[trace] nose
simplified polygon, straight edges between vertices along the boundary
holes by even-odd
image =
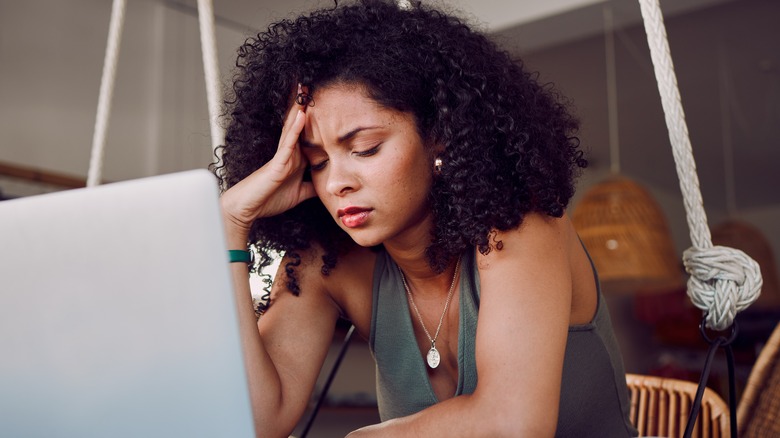
[[[328,164],[328,169],[326,185],[326,190],[330,193],[336,196],[341,196],[358,190],[360,184],[358,176],[354,168],[350,164],[351,159],[344,157],[331,157]]]

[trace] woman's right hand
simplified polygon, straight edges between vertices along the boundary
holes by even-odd
[[[221,198],[222,214],[230,237],[236,231],[245,239],[254,220],[258,218],[277,215],[294,207],[303,201],[316,196],[312,183],[302,179],[307,165],[306,159],[301,152],[298,140],[306,122],[305,101],[299,102],[296,96],[306,92],[299,83],[297,92],[292,99],[292,103],[287,113],[276,153],[270,161],[225,192]]]

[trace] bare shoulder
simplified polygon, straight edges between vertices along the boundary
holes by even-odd
[[[567,218],[556,218],[541,214],[531,213],[525,216],[521,225],[513,229],[492,232],[493,249],[485,254],[477,253],[477,262],[480,278],[482,301],[514,302],[519,305],[526,305],[533,300],[555,305],[558,312],[567,311],[572,289],[572,280],[570,258],[571,240],[577,238]]]
[[[368,248],[356,246],[344,254],[340,255],[336,266],[325,279],[326,287],[331,298],[338,304],[343,316],[354,324],[358,332],[364,339],[368,339],[372,314],[373,292],[373,275],[377,256],[377,252]]]
[[[264,326],[280,326],[289,324],[293,320],[301,321],[316,320],[328,325],[336,320],[339,314],[338,306],[329,296],[326,284],[320,272],[322,263],[321,259],[323,252],[321,248],[314,246],[308,249],[285,255],[280,262],[271,289],[270,299],[267,310],[258,322],[262,332]]]
[[[576,249],[579,241],[569,219],[565,214],[561,219],[538,213],[530,213],[525,215],[522,223],[517,227],[506,231],[494,230],[491,237],[494,248],[486,254],[478,254],[477,258],[480,269],[489,269],[491,265],[515,261],[518,257],[539,259],[549,256],[558,257],[568,255],[572,249]]]
[[[521,225],[514,229],[503,231],[496,231],[493,236],[494,249],[486,254],[477,253],[477,261],[482,283],[504,285],[509,277],[521,284],[526,292],[537,290],[548,299],[558,298],[562,303],[569,302],[569,324],[580,324],[589,322],[595,312],[597,301],[595,277],[589,259],[569,218],[566,214],[558,218],[539,213],[530,213],[525,216]]]
[[[356,245],[338,256],[336,266],[326,274],[322,271],[324,250],[315,244],[311,248],[298,252],[298,258],[286,257],[282,260],[272,291],[271,303],[299,298],[305,301],[314,300],[322,306],[332,307],[336,311],[336,315],[347,319],[353,322],[361,335],[368,335],[371,315],[373,270],[376,259],[376,252]],[[294,277],[300,290],[299,296],[295,298],[287,286],[291,275]]]

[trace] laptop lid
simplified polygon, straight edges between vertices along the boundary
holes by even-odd
[[[234,300],[230,280],[215,178],[204,169],[82,189],[0,202],[0,437],[250,437],[254,434]]]

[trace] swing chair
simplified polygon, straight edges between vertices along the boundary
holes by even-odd
[[[730,436],[737,437],[737,425],[733,359],[730,345],[737,333],[735,316],[758,298],[762,283],[761,273],[757,263],[740,250],[713,245],[704,208],[690,142],[660,7],[658,0],[639,0],[674,157],[685,208],[692,246],[683,253],[683,262],[690,277],[688,281],[688,295],[694,305],[705,312],[700,327],[703,338],[711,345],[698,387],[654,381],[647,377],[628,375],[628,385],[635,389],[638,399],[669,400],[669,393],[684,392],[691,405],[690,410],[680,408],[686,403],[662,404],[665,418],[677,417],[681,424],[687,419],[684,436],[726,436],[726,429],[730,429]],[[88,187],[99,184],[105,145],[106,130],[114,82],[119,43],[124,19],[125,0],[114,0],[113,4],[87,183]],[[212,141],[215,150],[224,140],[224,133],[217,123],[220,98],[212,4],[210,0],[198,0],[198,7]],[[720,347],[725,349],[729,367],[729,402],[727,408],[716,395],[704,390],[714,354]],[[658,404],[640,402],[635,407],[636,421],[658,413]],[[740,411],[740,420],[745,421],[760,403],[758,389],[752,388],[750,404]],[[701,435],[694,435],[694,424],[701,410],[710,417],[705,422],[718,428],[703,426]],[[308,419],[303,436],[307,433],[327,392],[327,385],[321,392],[315,408]],[[341,357],[348,346],[353,330],[349,330],[342,346]],[[340,359],[329,372],[328,386],[338,368]],[[777,364],[776,353],[764,362]],[[658,428],[641,432],[665,433]],[[645,406],[649,407],[645,415],[638,410]],[[763,362],[761,374],[770,367]],[[778,341],[777,329],[772,339]],[[723,409],[731,411],[728,419]],[[667,433],[680,434],[671,430],[665,429]]]

